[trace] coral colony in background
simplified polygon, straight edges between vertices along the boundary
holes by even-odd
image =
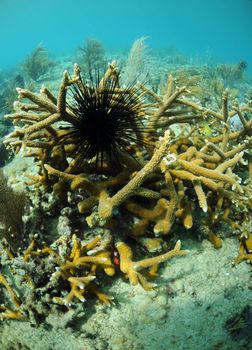
[[[5,116],[16,128],[5,137],[4,144],[8,149],[34,159],[38,172],[27,173],[29,211],[25,207],[24,195],[15,193],[9,188],[2,173],[0,186],[5,196],[6,212],[2,209],[2,222],[15,203],[19,217],[12,215],[5,223],[7,227],[2,246],[1,301],[1,318],[19,319],[37,323],[42,321],[51,311],[64,312],[95,295],[103,303],[110,304],[113,298],[103,293],[103,287],[111,278],[126,277],[133,286],[139,284],[146,290],[153,289],[160,264],[172,258],[188,254],[188,250],[181,250],[182,231],[194,228],[198,235],[211,241],[215,248],[222,248],[222,238],[219,233],[224,230],[239,238],[239,253],[235,263],[245,260],[252,262],[252,242],[251,223],[252,201],[252,104],[249,98],[241,103],[233,98],[234,90],[225,89],[215,77],[209,77],[209,89],[200,82],[200,74],[191,74],[182,70],[176,78],[172,75],[151,84],[130,78],[129,70],[136,71],[133,58],[129,57],[124,84],[116,62],[110,63],[105,71],[92,68],[103,53],[98,44],[97,56],[88,55],[90,48],[85,48],[86,61],[82,68],[75,63],[72,75],[65,70],[56,94],[43,85],[39,93],[21,87],[17,88],[19,98],[14,104],[14,112]],[[52,216],[65,219],[59,236],[49,230],[45,233],[42,228]],[[42,49],[43,56],[29,57],[28,67],[35,81],[40,75],[33,63],[40,57],[45,68],[48,59]],[[245,62],[233,67],[219,66],[220,74],[231,77],[227,69],[232,69],[232,74],[242,74]],[[20,228],[21,218],[26,209],[26,227]],[[239,128],[234,128],[233,122],[235,118],[239,120]],[[143,39],[135,45],[135,52],[143,43]],[[91,48],[96,43],[89,41]],[[13,275],[17,280],[12,285]]]

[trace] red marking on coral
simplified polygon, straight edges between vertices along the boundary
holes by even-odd
[[[118,266],[120,265],[120,261],[119,257],[115,256],[114,259],[114,263],[117,267]]]

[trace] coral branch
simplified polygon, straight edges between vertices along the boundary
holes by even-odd
[[[180,250],[181,246],[181,242],[179,240],[175,245],[174,249],[166,253],[157,256],[152,258],[142,260],[135,262],[132,260],[133,256],[133,252],[129,246],[123,242],[119,242],[116,246],[118,251],[120,255],[120,270],[129,278],[131,285],[137,285],[139,282],[143,287],[144,289],[148,290],[153,288],[155,285],[148,283],[145,277],[141,272],[143,270],[154,266],[159,264],[172,258],[172,257],[185,255],[190,252],[187,250]]]

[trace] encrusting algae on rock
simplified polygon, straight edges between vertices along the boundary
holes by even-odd
[[[113,277],[118,269],[127,277],[132,285],[140,284],[147,291],[155,286],[146,280],[156,275],[158,265],[174,257],[187,254],[188,250],[180,250],[181,244],[178,239],[173,250],[167,251],[167,247],[173,244],[176,226],[189,230],[196,224],[216,248],[221,248],[222,241],[218,234],[219,225],[228,224],[235,234],[242,234],[245,218],[251,216],[252,206],[251,160],[252,136],[252,120],[247,120],[245,113],[252,113],[251,101],[230,107],[228,90],[224,90],[221,109],[216,111],[200,103],[185,86],[177,87],[174,78],[169,75],[163,96],[138,82],[128,87],[120,86],[120,76],[115,62],[111,62],[103,77],[94,82],[84,80],[76,63],[72,77],[65,71],[57,96],[43,86],[39,94],[23,89],[17,89],[20,101],[14,104],[15,113],[5,116],[15,124],[15,130],[8,135],[4,141],[6,146],[16,152],[25,151],[25,155],[34,158],[39,168],[38,175],[28,175],[38,193],[54,193],[61,207],[69,206],[73,212],[77,208],[76,218],[85,218],[86,224],[94,231],[91,238],[84,232],[61,237],[54,242],[44,243],[41,236],[30,240],[30,245],[18,256],[19,264],[26,272],[24,281],[31,285],[36,297],[49,311],[55,303],[61,311],[78,301],[85,301],[88,293],[95,294],[100,301],[110,305],[113,300],[99,290],[104,275]],[[33,306],[33,317],[28,307],[27,292],[20,290],[20,304],[15,306],[19,314],[29,320],[40,312]],[[248,249],[250,235],[243,242],[238,262],[251,253]],[[237,131],[231,129],[231,120],[236,114],[240,119],[243,128]],[[9,269],[9,275],[15,273],[16,263],[14,258],[5,260],[5,264]],[[2,285],[7,289],[10,298],[14,301],[8,282],[2,277]],[[148,257],[138,259],[140,246],[147,250]],[[212,133],[205,133],[205,123],[211,124]],[[35,276],[29,264],[40,271],[41,276]],[[160,252],[159,256],[149,257],[151,252]],[[103,234],[95,236],[97,228]]]

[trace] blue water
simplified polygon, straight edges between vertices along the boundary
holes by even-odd
[[[190,56],[210,56],[218,62],[235,63],[245,59],[248,63],[250,72],[252,71],[252,0],[130,0],[126,1],[96,0],[46,0],[42,1],[28,0],[0,0],[0,45],[1,49],[0,62],[0,70],[10,68],[23,61],[28,54],[41,42],[50,53],[57,55],[70,54],[88,38],[94,38],[102,42],[105,48],[109,50],[128,49],[134,40],[142,36],[149,36],[148,45],[154,48],[174,46],[183,53]]]

